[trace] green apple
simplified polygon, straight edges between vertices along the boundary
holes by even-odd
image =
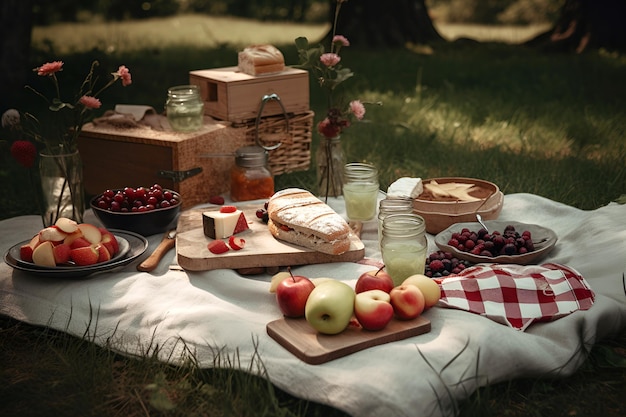
[[[308,323],[317,331],[324,334],[337,334],[343,331],[348,326],[353,315],[354,307],[355,293],[352,287],[341,281],[335,280],[330,280],[319,283],[310,294],[305,307],[305,317]]]

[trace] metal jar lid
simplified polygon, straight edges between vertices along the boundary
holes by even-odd
[[[268,152],[261,147],[252,145],[254,146],[248,146],[237,149],[235,153],[235,161],[238,166],[246,168],[261,167],[265,166],[267,163]]]

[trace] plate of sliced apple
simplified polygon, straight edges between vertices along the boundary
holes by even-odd
[[[97,272],[110,270],[129,263],[140,255],[147,249],[148,243],[144,237],[133,232],[118,230],[111,230],[86,223],[79,224],[69,219],[61,218],[53,225],[42,229],[30,239],[19,243],[10,248],[5,255],[5,262],[13,268],[34,274],[70,278],[83,277]]]

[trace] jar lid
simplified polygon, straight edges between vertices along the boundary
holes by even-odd
[[[197,85],[179,85],[177,86],[173,86],[168,89],[168,97],[181,100],[190,99],[199,97],[200,91]]]
[[[248,146],[237,149],[235,153],[235,161],[238,166],[248,168],[265,166],[267,162],[267,152],[262,147],[253,145],[254,146]]]

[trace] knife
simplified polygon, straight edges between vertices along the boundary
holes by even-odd
[[[176,238],[176,229],[172,229],[166,232],[162,240],[157,247],[147,259],[137,266],[138,271],[146,272],[150,272],[155,269],[158,265],[160,261],[167,252],[175,246]]]

